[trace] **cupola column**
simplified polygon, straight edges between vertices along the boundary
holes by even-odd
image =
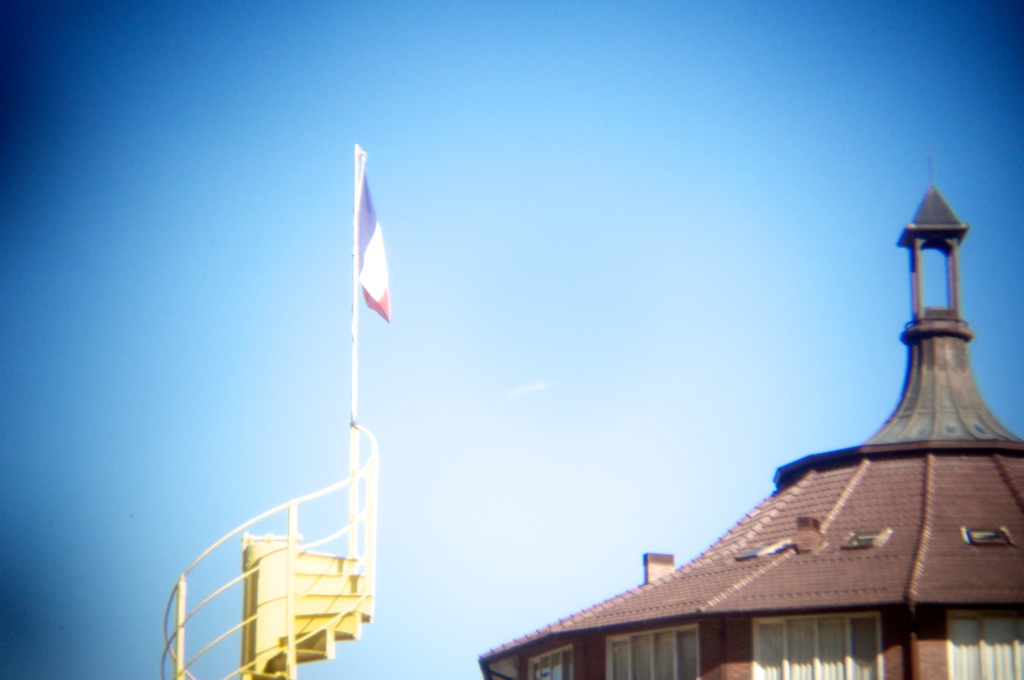
[[[950,305],[954,312],[957,318],[963,318],[960,309],[960,285],[959,244],[959,238],[953,246],[947,258],[947,272],[948,290]]]
[[[912,306],[912,315],[913,323],[918,323],[924,316],[924,299],[923,282],[921,274],[922,268],[920,242],[914,239],[909,247],[911,280]]]
[[[961,222],[935,187],[930,187],[912,222],[902,232],[899,245],[908,249],[910,255],[912,319],[905,342],[920,333],[932,334],[945,330],[969,340],[973,335],[963,321],[960,296],[959,248],[969,229],[968,225]],[[929,306],[926,291],[926,281],[930,277],[942,277],[941,304]],[[933,259],[930,263],[931,269],[927,271],[925,252],[939,253],[943,260],[941,268]],[[929,288],[935,292],[936,285]]]

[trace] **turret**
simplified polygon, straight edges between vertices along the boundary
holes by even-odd
[[[871,445],[926,441],[1021,441],[994,416],[980,395],[970,366],[968,346],[974,335],[962,315],[960,293],[960,263],[959,250],[970,228],[959,219],[938,190],[933,185],[928,190],[913,220],[903,231],[898,244],[910,251],[912,319],[900,337],[908,347],[908,366],[900,403],[885,425],[865,443]],[[925,285],[937,280],[942,286]],[[939,300],[931,299],[937,293]]]

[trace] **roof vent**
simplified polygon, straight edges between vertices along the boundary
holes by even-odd
[[[648,584],[671,573],[675,570],[675,560],[674,555],[668,554],[646,553],[643,557],[645,576],[644,585]]]
[[[990,528],[973,528],[961,527],[961,531],[964,541],[971,545],[996,546],[1003,546],[1012,544],[1009,533],[1006,527]]]

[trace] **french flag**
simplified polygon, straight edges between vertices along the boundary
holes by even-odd
[[[381,315],[386,321],[390,321],[390,306],[388,273],[381,227],[377,219],[366,177],[364,172],[361,179],[360,196],[358,210],[358,247],[359,259],[358,263],[359,279],[367,305]]]

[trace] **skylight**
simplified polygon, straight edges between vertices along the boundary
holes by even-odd
[[[851,532],[845,542],[840,548],[849,550],[856,549],[865,549],[879,547],[885,544],[892,534],[891,528],[886,528],[872,531]]]
[[[742,561],[777,553],[793,545],[793,542],[789,539],[783,539],[783,540],[770,544],[758,546],[742,553],[735,557],[736,561]]]
[[[1009,534],[1006,527],[990,528],[992,527],[978,528],[973,528],[961,527],[961,531],[964,541],[971,545],[986,545],[995,546],[1012,544]]]

